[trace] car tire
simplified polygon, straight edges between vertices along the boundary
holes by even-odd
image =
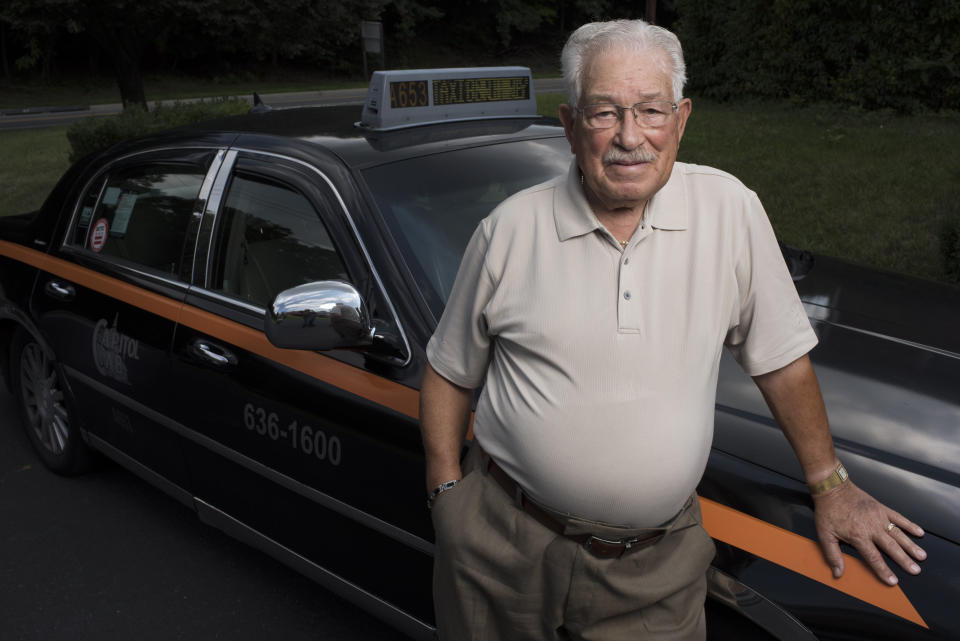
[[[35,451],[47,468],[58,474],[71,476],[79,474],[89,469],[91,462],[91,453],[82,436],[66,390],[59,365],[35,338],[21,328],[16,333],[12,343],[10,368],[13,387],[22,425]]]

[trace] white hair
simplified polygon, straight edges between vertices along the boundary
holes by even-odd
[[[583,85],[583,73],[591,57],[599,53],[613,50],[646,51],[663,51],[670,68],[662,70],[670,76],[674,102],[682,98],[686,77],[685,64],[679,39],[672,32],[641,20],[621,20],[589,23],[580,27],[570,35],[562,51],[561,58],[562,72],[571,106],[578,107]]]

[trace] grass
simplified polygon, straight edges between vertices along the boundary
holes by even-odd
[[[861,263],[936,280],[957,281],[946,269],[941,255],[942,229],[950,224],[960,227],[960,114],[901,116],[890,114],[849,112],[821,106],[803,107],[781,104],[729,105],[697,99],[681,147],[679,160],[714,166],[732,173],[758,193],[780,239],[795,246]],[[0,133],[0,215],[37,209],[66,166],[69,153],[64,127]],[[565,99],[558,93],[538,96],[541,114],[556,115],[556,105]]]
[[[785,103],[729,105],[694,98],[694,108],[683,139],[678,160],[708,165],[730,172],[759,194],[779,238],[788,244],[856,262],[936,280],[947,280],[941,249],[944,226],[958,223],[960,195],[960,114],[900,116],[894,114],[852,112],[824,106],[796,106]],[[540,112],[554,114],[562,96],[543,96]]]
[[[682,146],[681,160],[712,165],[729,171],[758,193],[779,237],[787,243],[858,262],[935,279],[943,275],[939,234],[953,203],[960,199],[960,115],[907,117],[884,114],[842,113],[825,107],[736,107],[706,103],[691,119]]]
[[[0,158],[0,215],[23,213],[38,209],[63,172],[68,168],[70,148],[66,138],[66,126],[39,129],[6,131],[0,132],[0,147],[3,151]]]

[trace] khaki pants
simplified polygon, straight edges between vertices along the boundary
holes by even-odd
[[[634,641],[650,639],[660,641],[701,640],[705,638],[704,604],[706,592],[706,570],[716,551],[712,540],[702,527],[699,505],[694,496],[676,518],[664,526],[668,533],[656,543],[631,551],[619,558],[597,558],[578,543],[545,527],[518,507],[515,502],[486,471],[486,458],[475,445],[465,460],[463,481],[436,499],[432,513],[436,536],[434,595],[439,638],[443,641]],[[649,530],[628,530],[572,519],[565,519],[567,535],[588,531],[606,539],[619,539],[653,531]]]

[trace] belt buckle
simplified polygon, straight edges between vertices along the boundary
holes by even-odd
[[[611,554],[601,554],[594,547],[594,542],[609,546],[612,548],[620,547],[619,553],[615,555],[616,558],[620,557],[629,550],[635,544],[640,541],[641,537],[632,537],[628,539],[609,540],[595,535],[590,535],[584,543],[585,548],[596,556],[604,558],[610,558],[615,556]]]
[[[612,540],[605,539],[591,534],[583,543],[584,547],[594,555],[601,558],[619,558],[636,546],[641,547],[658,542],[663,537],[663,533],[644,536],[637,536],[624,539]],[[594,542],[613,548],[620,548],[617,554],[602,552],[594,547]]]

